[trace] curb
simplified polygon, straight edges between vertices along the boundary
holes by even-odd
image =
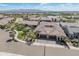
[[[41,46],[52,47],[62,48],[66,48],[63,46],[52,44],[48,44],[38,43],[34,42],[36,43],[33,43],[33,45]]]

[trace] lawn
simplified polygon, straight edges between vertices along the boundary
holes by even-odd
[[[18,31],[18,35],[17,38],[21,40],[24,40],[25,39],[25,35],[23,31]]]

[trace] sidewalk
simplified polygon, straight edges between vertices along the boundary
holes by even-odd
[[[60,48],[64,48],[68,49],[66,47],[61,45],[55,44],[47,44],[35,42],[34,44],[33,42],[33,45],[42,46],[51,47]],[[71,46],[70,47],[69,45],[70,49],[75,50],[79,50],[79,48]]]
[[[35,42],[35,43],[32,44],[34,45],[41,46],[52,47],[61,48],[65,48],[65,47],[60,45],[54,44],[47,44]]]

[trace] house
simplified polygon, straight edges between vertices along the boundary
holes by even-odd
[[[16,22],[20,23],[21,22],[23,21],[23,18],[18,17],[17,19],[16,17]]]
[[[40,21],[44,21],[51,22],[52,20],[52,19],[46,16],[41,16],[40,19]]]
[[[7,18],[4,18],[0,20],[0,25],[5,25],[12,20],[14,19],[10,17]]]
[[[68,37],[72,39],[77,38],[78,40],[79,36],[78,34],[79,32],[79,24],[75,23],[63,23],[61,22],[60,24],[61,26],[64,30]]]
[[[77,14],[76,16],[72,16],[73,19],[79,19],[79,16]]]
[[[59,23],[53,22],[42,22],[44,21],[40,22],[40,26],[39,24],[34,31],[38,33],[38,37],[42,38],[46,38],[49,39],[47,38],[59,40],[66,38],[66,36],[63,30],[59,25]]]
[[[53,20],[50,18],[45,16],[41,16],[39,17],[30,17],[29,20],[34,21],[47,21],[51,22]]]
[[[59,16],[46,16],[51,19],[52,19],[53,22],[59,22],[61,20]]]
[[[72,16],[65,16],[66,18],[71,19],[79,19],[79,16],[78,15],[74,15]]]
[[[23,24],[29,26],[36,27],[37,26],[39,22],[37,21],[30,21],[26,20],[22,20],[17,22],[20,24]]]
[[[40,17],[30,17],[29,20],[32,21],[39,21],[40,19]]]

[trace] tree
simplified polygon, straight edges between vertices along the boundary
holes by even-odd
[[[27,41],[34,42],[36,38],[36,36],[35,31],[34,33],[31,29],[27,34],[27,39],[28,37]]]

